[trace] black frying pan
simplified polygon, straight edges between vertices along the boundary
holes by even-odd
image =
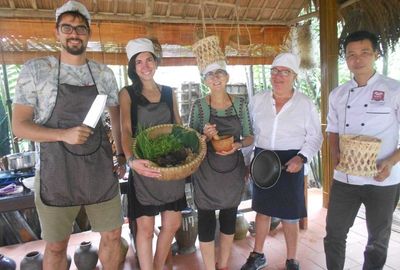
[[[273,187],[277,183],[283,169],[286,169],[286,166],[283,166],[278,156],[274,151],[268,150],[263,150],[257,153],[251,162],[250,167],[250,173],[253,180],[255,184],[259,187],[263,189],[267,189]]]

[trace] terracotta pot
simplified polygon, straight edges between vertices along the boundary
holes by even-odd
[[[23,259],[20,264],[20,269],[23,270],[42,270],[42,266],[43,256],[40,252],[36,251],[32,251],[32,252],[27,253]]]
[[[74,256],[74,260],[75,264],[78,269],[79,270],[92,270],[96,267],[98,260],[98,251],[96,247],[94,247],[90,241],[83,241],[85,242],[81,242],[79,247],[75,250]]]
[[[218,138],[213,138],[211,141],[213,147],[216,152],[229,151],[232,149],[232,145],[234,142],[234,137],[229,135],[224,135],[222,136],[218,136]]]
[[[178,254],[190,254],[196,251],[195,243],[196,241],[198,230],[198,226],[197,213],[193,209],[189,208],[182,211],[182,225],[175,234],[175,238],[177,242],[178,248]]]
[[[243,213],[237,213],[236,222],[236,227],[234,236],[234,240],[240,240],[245,239],[249,228],[249,224],[245,217]]]
[[[10,258],[5,256],[2,254],[0,254],[0,269],[3,270],[14,270],[16,269],[16,265],[15,261]]]

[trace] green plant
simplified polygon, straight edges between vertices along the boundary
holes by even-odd
[[[193,153],[198,152],[199,146],[198,138],[195,132],[176,125],[174,125],[171,132],[172,133],[159,135],[152,139],[148,130],[143,130],[143,128],[139,127],[139,131],[136,140],[136,153],[141,158],[150,160],[160,165],[168,167],[169,166],[178,164],[185,159],[189,151]]]

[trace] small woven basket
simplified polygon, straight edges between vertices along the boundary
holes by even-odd
[[[376,175],[378,171],[377,170],[376,160],[379,150],[380,150],[381,140],[377,138],[369,136],[361,135],[354,135],[347,134],[343,135],[340,135],[339,141],[340,153],[340,161],[336,169],[343,172],[347,174],[358,176],[366,176],[371,177]]]
[[[195,172],[200,165],[205,156],[207,148],[205,141],[201,139],[200,134],[193,129],[186,127],[182,127],[188,130],[196,132],[199,142],[199,150],[194,159],[187,163],[177,166],[165,168],[159,166],[155,163],[150,161],[150,168],[155,168],[160,170],[161,177],[156,179],[163,180],[180,180],[185,178]],[[155,138],[162,134],[167,134],[171,133],[174,124],[164,124],[155,126],[146,129],[150,138]],[[140,159],[137,153],[136,148],[136,140],[134,140],[133,145],[133,150],[135,158]]]
[[[200,72],[201,72],[205,69],[207,65],[214,63],[218,61],[224,61],[225,57],[221,49],[219,44],[219,40],[218,36],[213,35],[204,38],[196,42],[192,47],[193,52],[196,56],[197,62]]]

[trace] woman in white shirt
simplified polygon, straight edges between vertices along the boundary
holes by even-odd
[[[300,61],[299,57],[291,53],[282,53],[273,60],[271,71],[271,78],[272,90],[254,96],[250,104],[250,114],[252,119],[255,139],[255,154],[264,149],[275,151],[279,157],[282,165],[286,167],[282,172],[276,185],[268,189],[263,189],[253,184],[253,196],[252,209],[257,212],[256,217],[256,232],[254,249],[241,269],[245,270],[252,269],[261,269],[268,264],[263,252],[265,238],[269,232],[271,217],[281,218],[287,247],[286,270],[301,269],[296,257],[299,228],[298,223],[300,219],[307,216],[304,194],[304,164],[316,154],[320,148],[323,140],[320,124],[320,117],[314,104],[308,97],[294,89],[294,83],[298,73]]]

